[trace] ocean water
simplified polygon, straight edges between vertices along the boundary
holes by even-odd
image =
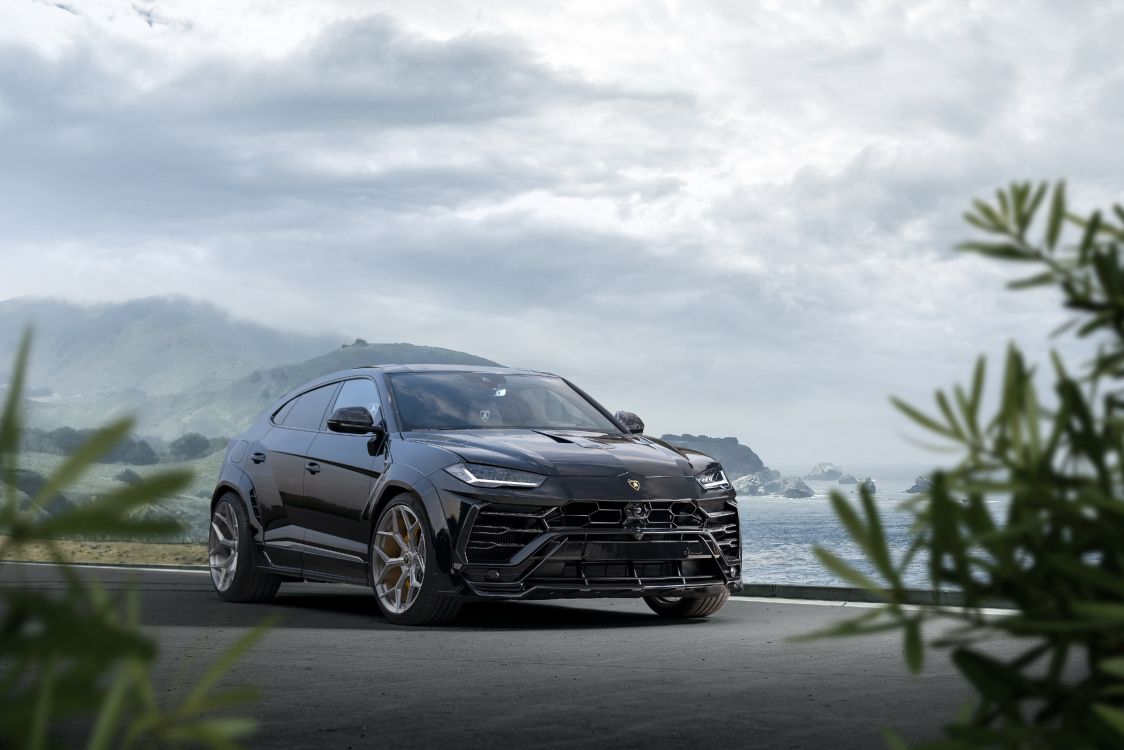
[[[863,554],[839,522],[831,506],[828,493],[837,489],[843,491],[847,497],[857,499],[856,486],[806,480],[815,493],[814,497],[795,499],[773,496],[738,496],[742,529],[743,581],[758,583],[782,583],[816,585],[849,585],[821,566],[812,553],[812,545],[819,544],[831,550],[858,569],[879,580]],[[904,493],[918,475],[928,471],[901,469],[859,472],[843,466],[860,478],[871,476],[877,485],[876,502],[881,512],[885,535],[896,560],[907,548],[912,514],[899,506],[912,496]],[[928,588],[927,563],[919,554],[905,576],[909,587]]]

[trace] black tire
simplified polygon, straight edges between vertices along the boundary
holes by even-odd
[[[435,593],[432,586],[425,586],[426,580],[437,574],[437,565],[429,520],[423,504],[414,495],[402,494],[390,501],[380,513],[373,528],[369,552],[368,579],[380,610],[387,621],[393,624],[415,626],[427,625],[432,626],[451,622],[458,614],[463,603],[459,598]],[[395,611],[384,601],[375,579],[376,555],[375,544],[379,538],[378,533],[383,524],[401,506],[406,507],[421,524],[420,534],[424,537],[424,569],[416,598],[404,611]],[[399,570],[399,576],[405,575]]]
[[[224,601],[242,603],[257,603],[269,601],[275,596],[282,581],[279,576],[256,568],[253,559],[253,536],[249,518],[241,498],[232,493],[227,493],[217,501],[212,512],[212,529],[209,533],[209,559],[215,543],[215,515],[228,512],[227,518],[233,517],[237,522],[235,551],[236,561],[233,577],[225,589],[220,587],[212,560],[212,583],[218,596]]]
[[[725,591],[719,594],[701,597],[662,597],[652,596],[644,598],[645,603],[659,616],[672,619],[705,618],[715,613],[723,607],[729,598],[729,593]]]

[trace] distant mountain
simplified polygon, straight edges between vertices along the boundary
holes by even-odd
[[[681,434],[683,435],[666,434],[660,439],[674,445],[699,451],[713,457],[721,463],[730,481],[758,472],[766,468],[759,456],[750,447],[740,444],[736,437],[712,437],[705,435]]]
[[[17,299],[0,302],[0,390],[9,373],[23,328],[31,324],[35,335],[30,372],[28,413],[33,426],[49,429],[65,426],[83,428],[98,426],[117,416],[135,415],[138,434],[170,440],[192,431],[216,438],[241,431],[270,401],[301,383],[324,374],[363,365],[410,363],[493,365],[490,360],[458,351],[403,343],[369,344],[361,340],[342,346],[330,337],[292,334],[233,318],[210,304],[176,297],[157,297],[116,304],[85,306],[44,299]]]
[[[210,304],[178,297],[154,297],[110,304],[80,305],[50,299],[22,298],[0,301],[0,384],[6,382],[21,335],[28,324],[34,328],[34,345],[28,381],[34,396],[64,400],[112,393],[110,403],[120,400],[121,394],[146,395],[175,393],[209,384],[213,387],[241,378],[254,370],[309,358],[339,343],[330,337],[293,334],[233,318]]]

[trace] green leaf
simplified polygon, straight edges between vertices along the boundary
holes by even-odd
[[[1078,249],[1079,257],[1082,262],[1086,261],[1093,249],[1096,238],[1096,235],[1099,230],[1101,222],[1101,215],[1099,211],[1095,211],[1085,225],[1085,231]]]
[[[913,674],[918,674],[923,667],[924,655],[924,648],[921,636],[920,623],[915,617],[904,622],[904,630],[903,648],[908,667]]]
[[[180,708],[180,714],[190,714],[198,711],[198,705],[204,700],[215,685],[252,646],[270,629],[277,618],[270,617],[241,637],[214,662],[195,686],[184,701]]]
[[[1021,290],[1050,285],[1056,282],[1057,277],[1055,271],[1045,271],[1029,277],[1010,282],[1006,285],[1013,290]]]
[[[1046,236],[1047,247],[1052,250],[1056,247],[1067,211],[1065,189],[1065,181],[1060,181],[1056,184],[1053,194]]]
[[[57,673],[56,660],[53,654],[46,660],[42,673],[38,676],[39,683],[29,729],[27,747],[31,750],[39,750],[45,746],[49,721],[52,711],[51,707]]]
[[[870,578],[857,570],[833,553],[817,545],[813,549],[813,553],[822,565],[841,579],[857,587],[879,595],[885,595],[881,587]]]
[[[104,698],[93,729],[88,745],[88,750],[106,750],[110,748],[121,719],[125,706],[125,697],[131,681],[129,672],[122,668],[118,672]]]
[[[970,252],[985,256],[1004,260],[1023,261],[1038,261],[1038,256],[1010,242],[987,243],[981,242],[965,242],[956,246],[957,251]]]
[[[1124,604],[1116,604],[1104,602],[1078,601],[1071,604],[1075,613],[1101,622],[1124,623]]]
[[[896,732],[886,727],[883,731],[883,736],[890,750],[909,750],[908,746],[900,736]]]
[[[900,629],[901,623],[897,620],[890,620],[880,619],[890,613],[890,609],[873,609],[861,616],[844,621],[823,629],[787,638],[788,642],[798,643],[831,638],[865,635]]]
[[[1104,672],[1119,677],[1124,678],[1124,657],[1115,657],[1103,660],[1098,665],[1099,669]]]
[[[4,490],[0,508],[0,524],[8,525],[15,516],[17,509],[17,500],[16,463],[14,457],[19,447],[21,427],[21,401],[25,381],[31,343],[31,333],[28,329],[23,335],[18,350],[12,375],[9,379],[3,412],[0,416],[0,490]]]
[[[931,431],[949,438],[954,438],[953,433],[949,429],[930,417],[926,415],[902,400],[895,397],[891,397],[891,403],[900,411],[919,425]]]
[[[1097,716],[1120,737],[1124,739],[1124,712],[1117,708],[1101,703],[1096,703],[1092,707]]]
[[[127,485],[111,493],[46,519],[37,526],[36,533],[43,536],[57,536],[63,534],[94,534],[128,530],[137,533],[145,532],[150,534],[173,533],[181,528],[179,523],[170,519],[137,519],[127,517],[127,513],[137,508],[155,504],[161,499],[187,486],[191,480],[191,473],[183,470],[173,470],[153,475],[138,485]]]
[[[1022,237],[1037,212],[1043,198],[1048,188],[1047,182],[1042,182],[1038,186],[1026,206],[1019,221],[1019,235]]]
[[[35,497],[36,504],[43,507],[61,491],[67,487],[85,472],[92,464],[105,455],[127,435],[134,425],[131,419],[122,419],[100,429],[78,447],[51,475]]]

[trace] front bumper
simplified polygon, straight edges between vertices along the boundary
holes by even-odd
[[[686,499],[659,501],[572,501],[555,506],[534,507],[475,502],[466,511],[455,554],[467,594],[482,598],[522,599],[666,596],[703,596],[740,591],[740,538],[736,503],[731,500]],[[630,514],[639,506],[644,517],[639,520]]]

